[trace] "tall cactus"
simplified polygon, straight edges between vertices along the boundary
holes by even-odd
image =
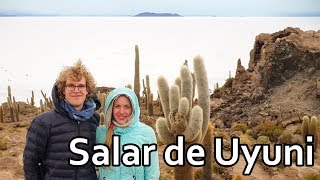
[[[153,116],[153,94],[151,93],[150,84],[150,80],[149,75],[146,75],[146,87],[147,85],[146,90],[146,104],[148,112],[148,116]]]
[[[319,136],[318,138],[317,125],[317,120],[316,116],[312,116],[310,121],[309,128],[309,134],[312,135],[313,135],[314,139],[314,146],[315,152],[317,152],[318,142],[318,140]]]
[[[146,87],[144,81],[144,79],[142,80],[143,84],[143,97],[144,95],[143,101],[145,104],[145,109],[147,109],[147,101],[146,103],[147,97],[147,92]]]
[[[34,106],[35,105],[34,96],[34,91],[32,91],[32,94],[30,102],[31,104],[29,105]]]
[[[11,103],[12,101],[11,88],[12,87],[8,86],[8,96],[10,100]]]
[[[304,139],[309,133],[309,122],[310,120],[308,116],[304,116],[303,118],[302,125],[302,135]]]
[[[161,117],[156,121],[156,127],[160,140],[167,144],[174,143],[176,135],[185,135],[186,147],[193,143],[198,143],[202,142],[208,128],[209,114],[209,92],[207,76],[204,63],[201,57],[198,56],[194,58],[194,64],[195,84],[192,84],[192,77],[188,67],[183,65],[180,72],[181,80],[181,94],[178,85],[173,85],[170,90],[166,79],[161,75],[158,79],[158,89],[164,112],[165,118]],[[193,179],[193,171],[192,167],[187,164],[183,167],[174,167],[174,179]],[[199,105],[192,107],[192,87],[197,85]]]
[[[140,103],[140,77],[139,62],[139,50],[137,45],[135,45],[135,65],[134,80],[134,91]]]
[[[206,151],[206,159],[205,166],[203,168],[203,173],[206,180],[210,180],[212,179],[213,165],[212,166],[213,158],[213,150],[212,146],[213,140],[213,125],[210,123],[208,123],[208,129],[205,136],[203,141],[203,145]]]
[[[16,122],[19,122],[19,112],[20,114],[19,109],[19,105],[16,103],[15,98],[13,95],[13,103],[14,113],[16,118]]]
[[[310,120],[308,116],[304,116],[303,118],[302,125],[302,136],[304,140],[306,140],[306,136],[309,135],[313,135],[314,139],[314,146],[315,152],[317,151],[319,136],[318,138],[317,124],[317,120],[316,116],[312,116]]]

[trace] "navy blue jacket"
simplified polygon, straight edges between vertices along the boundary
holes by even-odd
[[[87,164],[80,166],[71,166],[69,163],[69,159],[78,160],[82,159],[82,156],[71,152],[69,145],[72,139],[80,136],[88,139],[88,145],[78,144],[77,147],[86,150],[92,157],[93,151],[93,146],[95,143],[95,138],[96,128],[99,122],[99,114],[95,113],[91,118],[86,121],[78,121],[70,118],[65,110],[59,106],[61,99],[58,98],[59,96],[55,85],[52,91],[52,97],[55,107],[53,110],[46,112],[35,117],[28,130],[26,146],[24,152],[23,157],[25,177],[26,180],[36,180],[40,179],[51,180],[96,180],[97,178],[95,168],[90,159]],[[92,98],[96,104],[96,109],[99,109],[101,105],[96,96],[92,97]]]

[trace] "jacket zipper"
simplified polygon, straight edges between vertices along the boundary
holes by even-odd
[[[134,171],[133,179],[136,180],[136,173],[134,165],[133,168],[133,173]]]
[[[80,121],[77,121],[77,124],[78,136],[80,136]],[[75,170],[75,180],[79,179],[78,178],[78,165]]]

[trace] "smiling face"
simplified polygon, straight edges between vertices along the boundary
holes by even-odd
[[[72,78],[67,78],[65,90],[64,89],[65,98],[76,110],[80,111],[82,109],[85,99],[86,101],[86,96],[88,93],[85,87],[86,85],[86,81],[84,77],[82,77],[80,81],[76,81],[71,79]]]
[[[133,110],[132,107],[130,100],[125,96],[120,96],[114,101],[113,106],[112,113],[114,118],[116,122],[122,125],[128,122]]]

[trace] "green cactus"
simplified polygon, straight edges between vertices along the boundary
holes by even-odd
[[[11,122],[15,122],[14,108],[11,106],[9,107],[10,115]]]
[[[44,110],[46,110],[48,109],[46,108],[51,109],[55,106],[54,105],[50,97],[48,98],[47,98],[45,93],[41,90],[41,93],[44,98],[45,102],[44,104],[46,109]]]
[[[147,104],[147,91],[144,80],[143,78],[143,97],[144,95],[143,101],[145,104],[145,109],[147,110],[148,109]]]
[[[309,134],[312,135],[313,135],[314,139],[314,146],[315,152],[317,152],[318,140],[317,124],[317,120],[316,116],[312,116],[310,121],[309,128]]]
[[[148,112],[148,116],[153,116],[153,96],[150,89],[150,80],[149,75],[146,75],[146,92],[145,90],[146,94],[146,108]]]
[[[302,137],[305,138],[309,133],[309,122],[310,120],[308,116],[304,116],[303,118],[302,125]]]
[[[161,117],[156,121],[156,128],[160,140],[167,144],[174,143],[177,135],[185,135],[186,147],[193,143],[201,143],[207,131],[209,118],[209,92],[207,76],[204,64],[202,58],[198,56],[199,57],[194,58],[194,62],[195,84],[192,83],[192,76],[187,66],[183,66],[180,71],[181,81],[181,94],[178,85],[173,85],[170,90],[166,79],[161,75],[158,79],[158,85],[159,93],[165,118]],[[174,167],[174,175],[175,179],[192,179],[193,175],[192,167],[187,164],[185,167]],[[197,85],[199,103],[199,106],[192,107],[192,87]]]
[[[19,109],[20,109],[18,104],[16,103],[15,98],[13,95],[13,103],[14,113],[16,120],[16,122],[19,122]]]
[[[12,101],[11,88],[12,87],[8,86],[8,96],[10,100],[11,103]]]
[[[148,114],[149,116],[153,116],[153,93],[151,93],[150,92],[149,96],[148,100],[149,98],[148,107]]]
[[[29,105],[34,106],[35,105],[34,96],[34,91],[32,91],[32,94],[30,102],[31,104]]]
[[[150,94],[150,84],[149,75],[146,75],[146,92],[145,90],[146,94],[145,96],[146,98],[146,108],[149,113],[149,102],[150,96],[149,98]]]
[[[40,101],[40,107],[41,113],[44,113],[46,109],[45,110],[45,106],[41,98]]]
[[[140,103],[140,77],[139,62],[139,49],[137,45],[135,45],[135,65],[134,80],[134,91]]]

